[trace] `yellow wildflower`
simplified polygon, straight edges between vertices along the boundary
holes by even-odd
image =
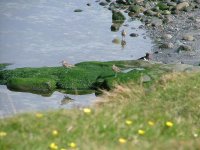
[[[144,135],[145,133],[145,131],[140,129],[139,131],[138,129],[138,134],[140,135]]]
[[[76,148],[76,144],[73,142],[72,142],[68,145],[72,148]]]
[[[68,149],[62,148],[59,150],[66,150]]]
[[[6,132],[2,131],[0,131],[0,137],[4,137],[8,134]]]
[[[169,121],[167,121],[165,125],[168,127],[173,127],[173,123]]]
[[[91,113],[91,109],[87,108],[84,108],[83,111],[84,113],[89,114]]]
[[[38,118],[42,118],[43,116],[43,114],[41,113],[37,113],[34,115]]]
[[[148,121],[148,125],[153,126],[156,124],[152,121]]]
[[[124,144],[128,141],[127,140],[123,138],[119,138],[119,140],[118,140],[120,144]]]
[[[57,130],[53,130],[52,133],[53,136],[57,136],[58,135],[58,131]]]
[[[128,125],[131,125],[132,123],[132,121],[131,120],[127,120],[124,122]]]
[[[51,150],[57,150],[58,148],[57,144],[53,143],[51,143],[49,147]]]

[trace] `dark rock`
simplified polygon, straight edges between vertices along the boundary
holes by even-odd
[[[178,52],[183,51],[192,51],[193,50],[191,46],[187,45],[182,45],[178,48]]]
[[[130,36],[133,37],[137,37],[140,36],[136,33],[131,33]]]
[[[131,5],[130,7],[129,5],[129,10],[130,12],[139,13],[141,12],[141,6],[137,5]]]
[[[104,6],[108,5],[108,3],[106,2],[100,2],[99,5]]]
[[[91,6],[91,4],[89,3],[85,4],[88,6]]]
[[[158,47],[161,48],[170,48],[170,49],[174,47],[173,43],[163,43]]]
[[[115,23],[111,25],[111,31],[119,31],[120,28],[122,24],[120,23]]]
[[[75,9],[74,12],[82,12],[84,10],[79,9]]]

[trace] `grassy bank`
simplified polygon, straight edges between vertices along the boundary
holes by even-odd
[[[83,109],[63,110],[52,112],[29,114],[25,114],[10,118],[0,120],[0,150],[8,150],[12,149],[17,150],[27,149],[32,150],[42,150],[49,149],[49,145],[53,149],[62,149],[105,150],[160,149],[200,149],[200,77],[200,73],[193,73],[189,74],[183,73],[175,73],[165,75],[148,89],[144,89],[141,85],[131,84],[124,86],[118,86],[112,93],[105,93],[100,102],[93,107],[88,109]]]

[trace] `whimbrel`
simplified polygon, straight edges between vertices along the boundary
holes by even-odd
[[[121,33],[122,37],[122,40],[125,40],[126,33],[124,29],[123,29]]]
[[[115,73],[115,78],[117,75],[117,73],[121,72],[121,69],[118,67],[114,65],[113,64],[112,69]]]
[[[76,67],[72,64],[66,63],[68,62],[64,60],[60,62],[60,64],[61,62],[63,67],[69,68]]]

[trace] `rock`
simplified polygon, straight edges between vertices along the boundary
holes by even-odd
[[[173,21],[173,17],[171,15],[167,15],[167,17],[166,15],[164,20],[163,18],[163,22],[168,23],[174,22]]]
[[[183,51],[192,51],[193,50],[191,46],[187,45],[182,45],[178,48],[178,52]]]
[[[170,11],[166,10],[165,10],[161,13],[164,15],[170,15],[172,13]]]
[[[161,2],[156,5],[158,6],[160,10],[168,10],[169,6],[167,6],[167,4]]]
[[[200,4],[200,0],[195,0],[196,3]]]
[[[152,16],[156,16],[157,14],[158,13],[153,11],[149,9],[145,11],[144,14],[147,15]]]
[[[104,6],[108,5],[108,3],[106,2],[100,2],[99,5]]]
[[[112,1],[110,0],[104,0],[109,3]]]
[[[156,27],[161,26],[163,22],[162,21],[161,19],[156,18],[152,18],[151,23],[152,26]]]
[[[142,77],[141,75],[141,80],[143,83],[146,82],[150,82],[151,81],[151,77],[147,75],[143,75]]]
[[[130,35],[131,37],[135,37],[140,36],[136,33],[131,33]]]
[[[119,31],[120,28],[122,24],[118,23],[115,23],[111,25],[111,31],[115,31],[113,32]]]
[[[170,49],[174,47],[173,43],[163,43],[158,47],[161,48],[169,48]]]
[[[89,3],[85,4],[88,6],[91,6],[91,4]]]
[[[191,35],[186,35],[188,34],[182,36],[184,37],[181,39],[188,41],[193,41],[194,39],[195,38]]]
[[[75,9],[74,12],[82,12],[84,10],[79,9]]]
[[[181,2],[183,3],[179,3],[176,7],[176,10],[180,11],[185,9],[185,8],[189,7],[189,3],[187,2]]]
[[[139,13],[141,12],[141,6],[137,5],[131,5],[130,7],[129,5],[129,10],[130,12]]]
[[[168,34],[164,34],[163,36],[163,40],[164,39],[168,40],[172,38],[172,35]]]
[[[114,38],[112,41],[112,43],[116,44],[120,44],[120,39],[118,38]]]
[[[115,21],[122,22],[127,18],[119,11],[113,10],[112,13],[112,20]]]

